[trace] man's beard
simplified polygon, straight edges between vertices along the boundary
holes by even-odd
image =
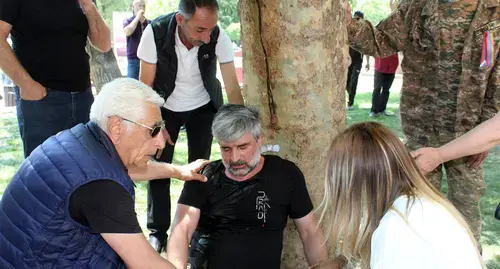
[[[251,173],[258,165],[260,161],[261,155],[260,150],[256,150],[255,154],[251,161],[248,163],[242,160],[241,160],[234,162],[230,162],[228,165],[227,163],[223,161],[223,163],[229,173],[234,176],[240,177],[245,176]],[[241,166],[239,165],[243,165],[246,167],[240,168],[236,168],[232,166]]]

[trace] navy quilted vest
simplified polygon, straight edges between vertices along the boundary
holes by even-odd
[[[99,234],[90,234],[88,228],[74,221],[69,214],[69,199],[74,190],[82,185],[98,179],[109,179],[121,184],[134,197],[134,185],[109,138],[95,123],[91,122],[85,125],[81,124],[51,137],[33,151],[31,155],[24,161],[8,186],[0,202],[0,268],[5,269],[44,268],[126,268],[123,262]]]

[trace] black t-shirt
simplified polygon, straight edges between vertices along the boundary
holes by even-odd
[[[90,228],[90,233],[141,233],[142,231],[138,223],[136,213],[134,207],[134,202],[129,192],[121,185],[111,180],[97,180],[86,184],[76,189],[70,197],[69,208],[70,216],[77,222]]]
[[[89,28],[87,19],[79,5],[78,0],[0,0],[0,20],[7,22],[13,26],[11,34],[15,54],[22,65],[32,77],[36,81],[48,88],[70,92],[83,91],[90,87],[90,71],[87,52],[86,54],[85,49]]]
[[[208,249],[208,268],[223,269],[242,268],[280,269],[283,234],[288,218],[297,219],[304,217],[312,211],[313,206],[306,187],[304,176],[295,164],[275,156],[267,155],[262,170],[250,180],[239,182],[229,179],[224,172],[225,168],[221,161],[214,162],[207,166],[203,172],[208,178],[208,183],[190,181],[186,182],[178,203],[201,209],[201,228],[210,234],[210,241]]]

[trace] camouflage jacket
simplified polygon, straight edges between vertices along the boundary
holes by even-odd
[[[461,24],[461,27],[467,27],[461,54],[461,63],[453,65],[461,67],[456,78],[456,87],[449,87],[443,83],[450,74],[446,63],[440,62],[439,47],[442,42],[440,32],[439,0],[401,0],[396,10],[374,28],[367,20],[354,20],[348,25],[349,45],[365,54],[377,57],[387,57],[399,51],[403,52],[402,68],[404,73],[400,107],[402,121],[403,133],[412,136],[417,127],[419,132],[431,132],[441,134],[448,140],[465,132],[495,115],[500,107],[500,13],[499,0],[478,0],[476,11],[472,10],[472,14],[470,26]],[[494,54],[492,66],[480,68],[480,62],[483,39],[483,33],[486,29],[492,31],[494,36]],[[448,53],[441,48],[441,53]],[[461,12],[458,8],[455,12]]]

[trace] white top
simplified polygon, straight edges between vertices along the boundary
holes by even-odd
[[[393,203],[393,209],[389,210],[383,217],[371,240],[371,258],[370,263],[371,269],[468,269],[478,269],[482,268],[481,262],[476,250],[469,236],[466,231],[444,207],[427,199],[417,199],[407,214],[406,205],[408,200],[407,196],[401,196]],[[394,209],[398,210],[408,219],[407,223]]]
[[[164,107],[172,111],[178,112],[189,111],[202,106],[210,102],[210,97],[204,86],[198,64],[198,54],[199,46],[195,46],[190,50],[181,42],[177,28],[175,34],[175,50],[178,60],[178,69],[176,77],[175,86],[174,90],[165,102]],[[153,30],[149,24],[144,31],[137,51],[137,55],[140,60],[153,64],[157,64],[157,53]],[[234,61],[234,52],[231,40],[223,29],[219,28],[220,31],[216,46],[215,52],[220,64],[228,63]]]

